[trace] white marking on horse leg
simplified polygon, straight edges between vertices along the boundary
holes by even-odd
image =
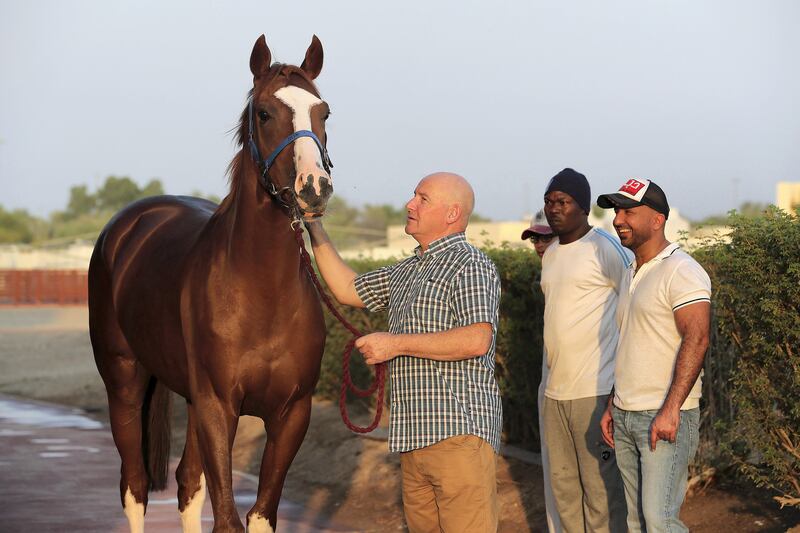
[[[311,108],[322,103],[322,100],[302,88],[294,86],[286,86],[276,91],[274,95],[291,109],[293,116],[293,123],[294,131],[307,130],[312,130],[311,117]],[[294,142],[294,163],[298,174],[301,178],[309,175],[313,176],[313,186],[317,195],[321,194],[321,189],[318,177],[324,177],[331,181],[330,175],[324,171],[320,151],[313,139],[306,137],[301,137]]]
[[[124,512],[129,522],[130,532],[133,533],[144,533],[144,515],[145,511],[143,503],[137,502],[130,489],[129,486],[124,497]]]
[[[270,525],[268,520],[264,517],[258,513],[253,513],[250,517],[248,521],[248,525],[247,530],[248,533],[274,533],[274,531]]]
[[[200,488],[195,494],[191,496],[188,503],[183,512],[180,513],[183,533],[202,533],[201,521],[202,517],[202,510],[206,494],[206,483],[204,473],[201,473],[200,480]]]

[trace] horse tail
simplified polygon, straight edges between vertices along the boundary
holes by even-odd
[[[172,394],[168,388],[156,379],[152,378],[144,403],[142,445],[143,455],[149,478],[149,489],[155,491],[165,490],[167,484],[171,437]]]

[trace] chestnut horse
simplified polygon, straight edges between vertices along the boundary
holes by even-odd
[[[201,532],[200,513],[207,483],[214,514],[214,532],[244,531],[232,497],[231,451],[240,414],[262,417],[268,435],[261,466],[257,500],[246,516],[249,531],[273,531],[285,475],[305,435],[309,422],[312,393],[318,379],[326,331],[317,294],[303,267],[293,228],[304,217],[322,216],[332,189],[324,128],[329,110],[313,82],[322,69],[323,49],[315,35],[300,67],[271,63],[271,54],[263,35],[256,42],[249,61],[255,84],[237,130],[240,149],[229,166],[230,192],[219,206],[199,198],[163,196],[139,200],[115,215],[98,237],[89,268],[90,333],[97,367],[107,388],[112,434],[121,458],[120,497],[132,531],[142,531],[149,490],[162,490],[166,484],[169,449],[169,390],[185,398],[188,405],[187,439],[177,472],[179,508],[184,531]]]

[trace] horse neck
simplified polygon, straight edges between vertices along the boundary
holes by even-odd
[[[255,167],[249,159],[241,168],[242,175],[238,177],[238,187],[231,193],[233,197],[231,207],[219,217],[218,226],[226,243],[226,263],[235,270],[266,269],[272,272],[283,271],[288,274],[299,272],[300,258],[297,244],[289,215],[274,199],[270,197],[259,183]],[[265,281],[266,276],[259,281]]]

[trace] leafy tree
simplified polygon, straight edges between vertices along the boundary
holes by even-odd
[[[109,176],[103,185],[96,193],[97,199],[97,205],[100,210],[116,211],[141,197],[141,192],[138,185],[128,177],[123,177]]]
[[[163,185],[159,179],[151,179],[139,193],[139,198],[143,198],[145,197],[163,195],[164,193]]]
[[[191,196],[206,199],[217,204],[221,203],[221,199],[218,195],[212,194],[206,194],[196,189],[191,192]]]
[[[386,204],[376,205],[366,204],[358,216],[358,225],[365,228],[384,231],[390,225],[401,224],[405,223],[406,215],[406,210],[402,209]]]
[[[0,205],[0,243],[30,243],[34,237],[34,233],[32,229],[34,218],[25,210],[21,210],[7,211]]]
[[[730,215],[737,214],[746,218],[753,218],[763,215],[769,206],[763,203],[747,201],[741,204],[738,210],[733,210],[724,215],[712,215],[703,219],[695,224],[695,226],[718,226],[727,225]]]
[[[358,216],[358,209],[349,205],[344,199],[338,196],[333,196],[329,201],[326,210],[326,220],[325,225],[331,238],[338,247],[346,247],[351,246],[359,242],[361,238],[353,232],[356,220]]]
[[[68,218],[75,218],[79,216],[89,214],[95,210],[97,201],[95,195],[90,194],[86,185],[72,186],[70,192],[70,197],[67,208],[64,214]]]

